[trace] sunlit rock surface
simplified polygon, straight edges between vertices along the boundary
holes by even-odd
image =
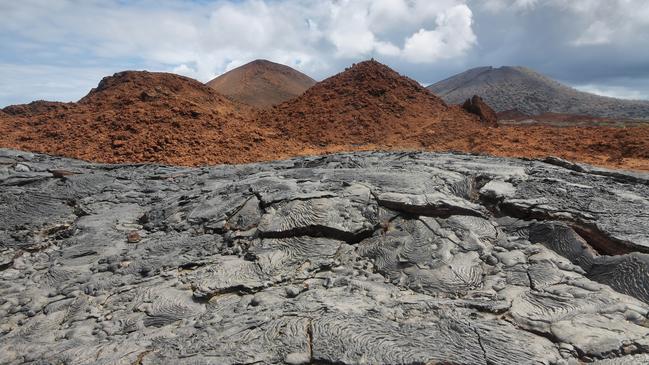
[[[645,364],[649,360],[649,176],[598,169],[554,159],[542,162],[447,154],[413,153],[360,153],[296,159],[271,163],[194,169],[148,165],[100,165],[0,149],[0,364],[31,364],[576,364],[593,361],[603,364]]]

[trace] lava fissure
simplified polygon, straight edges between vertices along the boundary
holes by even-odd
[[[311,225],[296,227],[288,230],[276,231],[258,231],[258,236],[261,238],[277,238],[275,239],[290,238],[303,236],[314,237],[320,237],[333,239],[343,241],[351,245],[354,245],[372,236],[376,231],[380,229],[380,224],[371,229],[367,229],[357,232],[349,232],[326,226],[314,224],[315,225]]]
[[[634,250],[646,253],[649,253],[649,248],[645,248],[640,245],[634,245],[629,242],[617,239],[602,231],[594,223],[568,219],[551,215],[550,213],[523,209],[517,205],[504,202],[497,203],[498,208],[497,212],[503,215],[518,219],[529,221],[533,220],[542,221],[552,221],[565,223],[575,230],[575,232],[579,235],[595,250],[601,254],[613,256],[627,254],[633,251],[629,248],[634,246]]]

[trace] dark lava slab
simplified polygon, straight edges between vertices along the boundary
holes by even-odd
[[[552,158],[544,162],[450,154],[412,153],[359,153],[301,158],[270,163],[188,169],[154,165],[103,165],[0,149],[0,364],[575,364],[644,364],[649,360],[649,175],[592,168]]]

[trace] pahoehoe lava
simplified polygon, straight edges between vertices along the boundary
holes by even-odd
[[[580,364],[649,364],[649,176],[566,164],[559,160],[533,161],[457,154],[364,152],[251,164],[190,168],[146,164],[108,165],[0,149],[0,364]]]

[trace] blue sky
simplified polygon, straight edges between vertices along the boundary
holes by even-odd
[[[426,85],[471,67],[511,65],[527,66],[583,90],[619,97],[649,99],[649,1],[640,0],[265,0],[220,1],[86,0],[0,0],[0,13],[4,15],[0,27],[0,106],[40,99],[70,101],[80,99],[104,76],[127,69],[176,72],[204,82],[228,70],[257,58],[263,58],[290,65],[319,80],[334,74],[354,62],[373,57]]]

